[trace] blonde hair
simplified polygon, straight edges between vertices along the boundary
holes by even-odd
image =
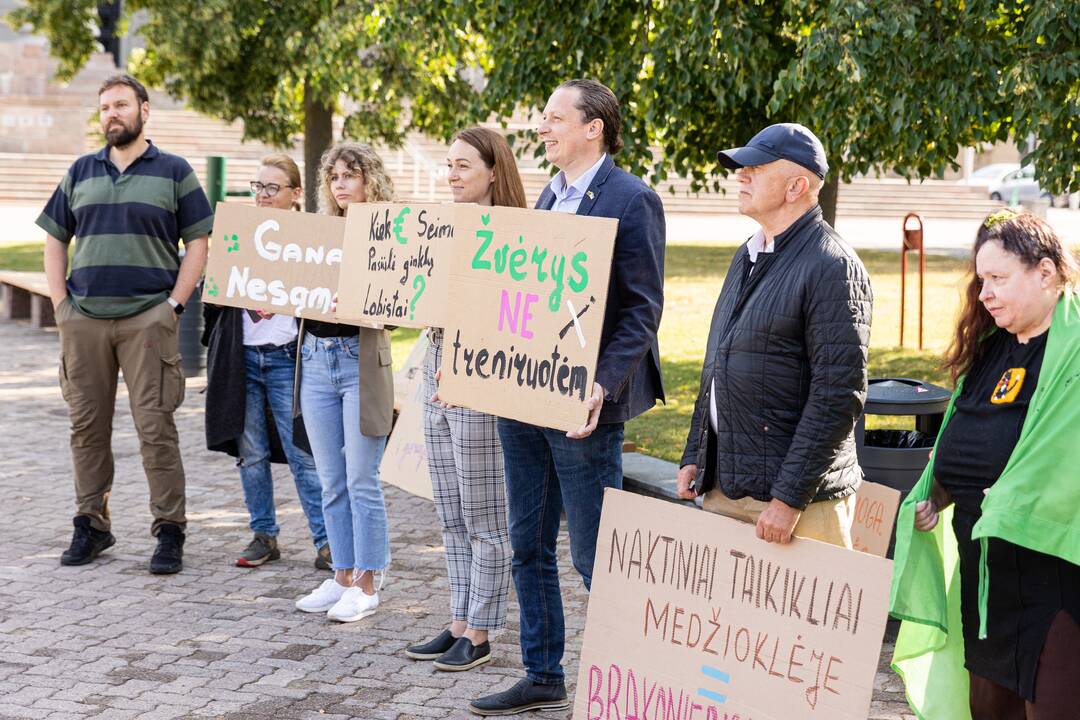
[[[369,145],[357,143],[340,143],[328,149],[321,158],[319,172],[319,211],[324,214],[340,216],[345,213],[338,205],[331,191],[330,177],[337,162],[342,159],[351,171],[360,173],[364,183],[366,202],[387,202],[395,200],[393,181],[386,171],[382,159]]]
[[[262,158],[261,163],[261,167],[273,167],[285,173],[291,186],[296,189],[302,189],[302,183],[301,174],[297,165],[288,155],[281,153],[268,155]],[[292,204],[293,209],[298,211],[302,209],[299,200],[294,200]]]

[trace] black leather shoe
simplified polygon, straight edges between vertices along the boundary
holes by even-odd
[[[425,643],[408,646],[405,651],[405,655],[410,658],[416,660],[434,660],[439,658],[452,647],[457,639],[451,633],[449,629],[443,631],[433,639]]]
[[[474,714],[485,716],[518,714],[526,711],[563,709],[570,706],[564,684],[550,685],[538,684],[525,677],[508,690],[476,699],[470,703],[469,708]]]
[[[475,645],[465,636],[457,639],[450,649],[435,660],[434,667],[439,670],[446,671],[465,671],[491,661],[490,643],[486,641],[479,645]]]
[[[183,530],[177,525],[167,523],[160,525],[157,536],[158,540],[156,549],[150,561],[150,572],[154,574],[171,574],[178,573],[182,568],[183,543],[185,539]]]
[[[103,551],[115,544],[115,538],[110,532],[97,530],[91,526],[89,517],[83,516],[77,516],[73,519],[74,531],[70,546],[62,555],[60,561],[63,566],[75,566],[88,564]]]

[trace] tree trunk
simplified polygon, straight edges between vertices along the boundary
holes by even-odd
[[[314,212],[318,210],[318,176],[319,162],[322,155],[332,142],[332,131],[333,109],[326,103],[313,97],[307,83],[305,83],[303,100],[304,110],[304,166],[305,206],[307,211]]]
[[[831,226],[835,227],[836,219],[839,179],[839,173],[835,171],[825,181],[819,193],[819,204],[822,209],[824,219]]]

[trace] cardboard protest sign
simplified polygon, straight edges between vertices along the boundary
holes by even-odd
[[[406,383],[406,392],[397,420],[389,437],[380,466],[380,475],[382,480],[428,500],[433,500],[433,492],[428,467],[423,425],[423,409],[424,393],[422,377],[422,367],[414,368]],[[421,338],[421,342],[426,346],[426,339]]]
[[[891,487],[863,480],[857,492],[855,515],[851,530],[853,549],[863,552],[885,557],[889,547],[901,493]]]
[[[203,302],[333,322],[332,302],[337,289],[345,223],[344,218],[236,204],[219,203],[216,212],[202,298]]]
[[[401,412],[407,397],[411,397],[409,392],[413,378],[421,373],[429,343],[426,333],[421,333],[408,355],[402,368],[394,373],[394,410]]]
[[[454,234],[457,208],[454,204],[416,203],[364,203],[350,205],[345,230],[346,259],[341,268],[342,283],[339,294],[338,315],[343,320],[363,320],[407,327],[443,326],[447,303],[447,272]]]
[[[707,720],[789,720],[793,718],[831,720],[866,720],[885,629],[892,563],[888,560],[798,537],[788,545],[769,544],[755,537],[755,526],[703,511],[610,489],[605,492],[573,716],[574,720],[595,720],[612,717],[654,717]]]
[[[614,219],[515,208],[460,205],[456,222],[455,251],[451,257],[440,396],[448,402],[491,414],[556,429],[575,430],[587,420],[586,400],[591,396],[605,309],[613,249],[618,222]]]

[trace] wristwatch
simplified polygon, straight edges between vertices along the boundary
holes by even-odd
[[[177,316],[181,315],[184,311],[184,305],[180,303],[171,297],[167,297],[167,301],[172,307],[174,311]]]

